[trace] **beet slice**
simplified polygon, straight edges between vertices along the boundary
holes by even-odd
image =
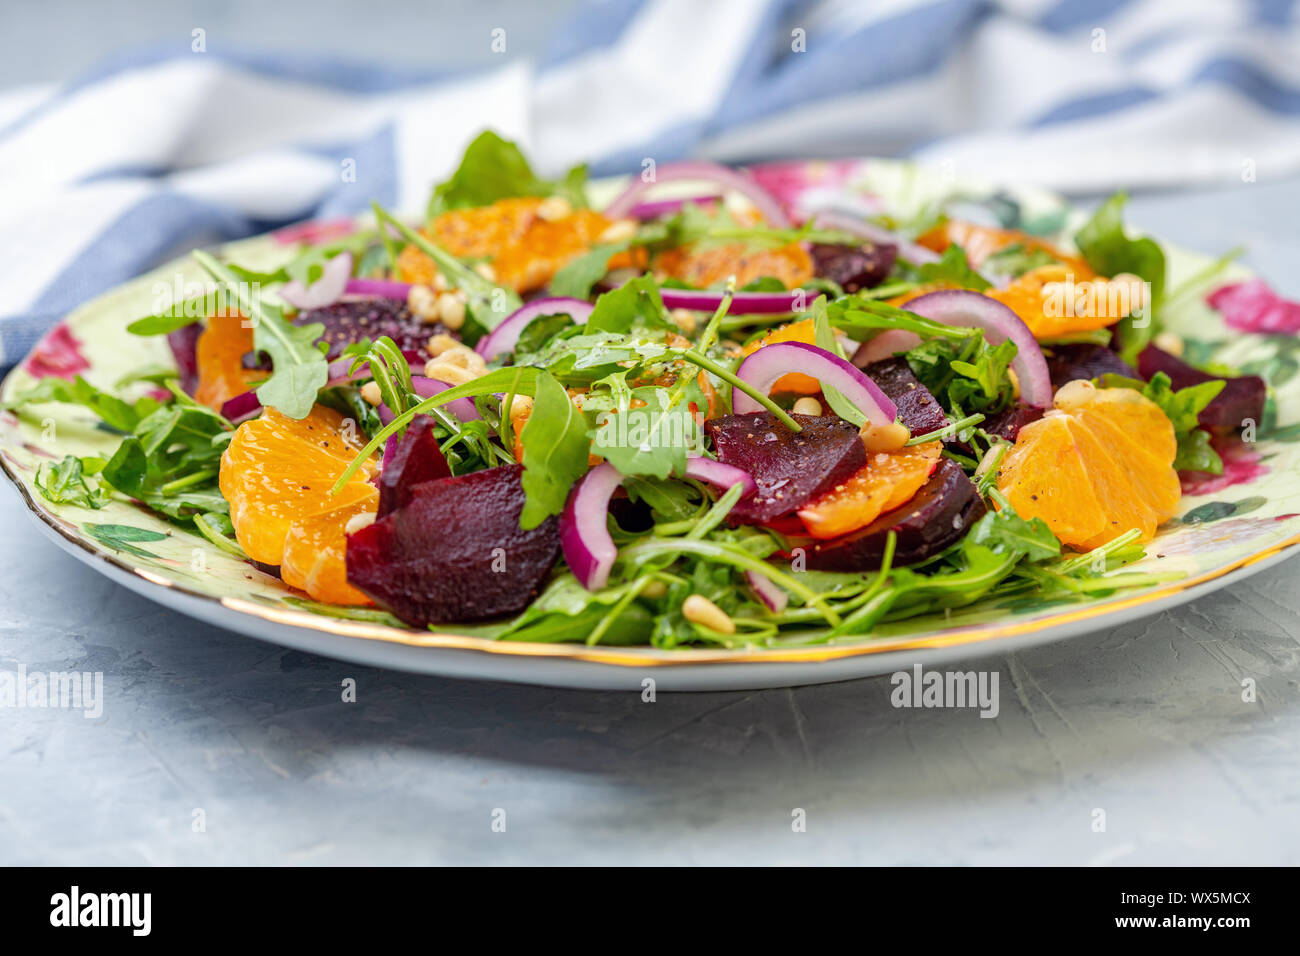
[[[1042,417],[1046,410],[1014,401],[1008,408],[987,418],[980,426],[985,432],[1011,442],[1015,441],[1021,429]]]
[[[526,498],[521,484],[522,466],[510,465],[410,486],[408,503],[347,538],[347,565],[349,582],[412,627],[485,620],[522,611],[536,596],[560,554],[558,519],[553,516],[527,532],[517,523]]]
[[[434,419],[426,414],[414,417],[390,459],[385,461],[378,481],[379,493],[378,514],[380,518],[410,503],[412,487],[424,482],[451,477],[451,471],[434,435]]]
[[[961,538],[975,521],[985,513],[985,504],[959,465],[949,459],[940,459],[939,465],[927,483],[903,506],[880,516],[869,525],[849,534],[829,540],[802,539],[792,540],[792,545],[804,548],[808,567],[817,570],[856,572],[876,570],[880,567],[889,531],[894,530],[897,536],[894,566],[903,566],[913,564],[932,556]]]
[[[168,333],[167,341],[176,362],[179,374],[178,379],[182,389],[188,394],[193,394],[198,385],[197,342],[205,327],[197,323],[192,323]]]
[[[328,358],[335,358],[348,346],[362,339],[374,340],[381,336],[389,336],[402,351],[418,351],[427,356],[425,346],[430,337],[436,334],[450,332],[442,323],[425,324],[413,314],[404,302],[387,298],[344,299],[323,308],[303,311],[294,320],[296,324],[321,323],[326,327],[322,339],[329,344]]]
[[[878,285],[890,274],[897,258],[898,247],[890,243],[865,243],[858,246],[830,244],[813,244],[810,250],[815,275],[835,282],[843,288],[845,292],[851,293]]]
[[[866,453],[857,428],[836,416],[792,416],[803,428],[799,433],[792,432],[771,413],[765,411],[713,419],[705,423],[705,432],[712,440],[719,460],[748,472],[755,480],[758,490],[754,497],[739,502],[728,517],[732,523],[765,523],[790,513],[829,490],[866,464]]]
[[[1267,393],[1267,385],[1261,377],[1253,375],[1235,377],[1214,375],[1197,370],[1177,357],[1153,345],[1148,345],[1139,356],[1139,370],[1143,378],[1149,379],[1159,371],[1169,375],[1173,389],[1177,390],[1213,380],[1225,380],[1225,386],[1198,416],[1199,425],[1208,428],[1236,430],[1242,428],[1247,418],[1257,424],[1262,421]]]
[[[1132,378],[1138,377],[1137,372],[1117,354],[1105,346],[1087,343],[1074,343],[1050,346],[1045,352],[1049,375],[1052,385],[1057,388],[1068,382],[1080,379],[1094,379],[1110,373]]]
[[[915,376],[906,360],[900,357],[893,357],[868,364],[863,370],[897,406],[899,419],[915,435],[925,434],[947,426],[949,422],[940,404]]]

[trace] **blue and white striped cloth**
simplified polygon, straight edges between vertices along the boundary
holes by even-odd
[[[419,210],[431,184],[451,170],[465,143],[484,126],[520,141],[543,173],[588,161],[596,175],[639,169],[644,156],[661,161],[693,155],[727,161],[858,155],[910,155],[959,175],[1037,184],[1077,193],[1132,187],[1240,183],[1246,170],[1262,180],[1294,175],[1300,167],[1300,35],[1293,0],[819,0],[593,0],[557,32],[552,55],[538,64],[514,60],[506,48],[497,67],[462,77],[259,53],[178,49],[134,52],[64,86],[0,92],[0,367],[16,362],[50,323],[87,298],[194,246],[250,235],[300,219],[358,213],[374,198],[404,210]]]

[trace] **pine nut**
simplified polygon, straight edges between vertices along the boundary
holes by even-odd
[[[492,282],[496,282],[496,275],[495,270],[491,264],[485,262],[474,265],[474,271],[487,281]]]
[[[553,222],[567,217],[572,214],[573,210],[571,205],[567,199],[557,196],[545,198],[538,206],[535,214],[544,221]]]
[[[432,289],[428,286],[417,284],[412,286],[408,293],[407,305],[412,314],[428,325],[439,320],[439,311],[437,297]]]
[[[602,232],[598,239],[599,243],[615,243],[632,239],[636,235],[637,227],[636,221],[629,219],[621,219],[614,222]]]
[[[464,325],[466,308],[465,303],[458,295],[448,292],[438,296],[437,303],[438,317],[442,324],[454,331],[459,329]]]
[[[683,615],[687,620],[719,633],[728,634],[735,634],[735,624],[727,614],[713,602],[700,595],[691,595],[683,602],[682,609]]]
[[[351,517],[345,524],[345,534],[352,535],[374,523],[377,516],[375,512],[362,512]]]
[[[821,416],[823,411],[821,404],[817,399],[810,397],[802,397],[795,402],[792,409],[794,413],[809,416]]]
[[[438,333],[430,338],[426,344],[425,349],[430,356],[435,358],[441,355],[450,349],[460,344],[455,338],[446,333]]]
[[[379,385],[375,382],[371,381],[363,385],[360,390],[361,397],[369,404],[373,406],[378,406],[382,401],[382,394]]]
[[[697,320],[695,315],[692,311],[685,309],[675,309],[670,312],[669,318],[678,328],[683,335],[690,336],[695,332],[697,325]]]
[[[866,450],[868,453],[896,451],[904,446],[911,436],[907,427],[898,422],[883,426],[875,426],[869,422],[859,430]]]

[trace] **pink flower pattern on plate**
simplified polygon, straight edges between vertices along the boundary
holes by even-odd
[[[38,344],[26,361],[24,368],[29,374],[38,379],[55,376],[71,381],[79,374],[90,368],[90,362],[81,354],[81,342],[74,337],[66,325],[59,323]]]
[[[1264,280],[1258,278],[1223,286],[1206,296],[1207,303],[1221,313],[1228,327],[1250,332],[1276,334],[1293,334],[1300,331],[1300,303],[1284,299],[1271,289]]]

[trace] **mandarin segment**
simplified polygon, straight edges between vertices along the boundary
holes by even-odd
[[[1078,550],[1090,550],[1136,528],[1143,543],[1152,539],[1158,526],[1175,514],[1180,497],[1179,482],[1173,463],[1178,448],[1172,424],[1156,404],[1132,389],[1099,389],[1084,380],[1065,384],[1058,392],[1053,407],[1042,419],[1024,427],[1000,469],[997,487],[1023,518],[1041,517],[1062,542]]]
[[[235,311],[211,316],[197,341],[196,350],[198,381],[195,391],[195,400],[218,411],[226,401],[244,392],[265,374],[244,367],[244,356],[254,348],[254,333],[244,316]]]
[[[218,485],[229,504],[237,541],[251,559],[280,567],[283,580],[320,601],[345,604],[367,603],[365,597],[346,583],[344,527],[354,515],[377,511],[378,490],[369,482],[378,465],[368,460],[337,496],[329,494],[334,483],[361,448],[346,428],[341,413],[318,405],[305,419],[295,420],[270,407],[258,418],[240,425],[222,458]]]
[[[820,539],[834,538],[866,526],[881,514],[899,507],[911,499],[928,480],[939,460],[942,444],[936,441],[869,456],[868,463],[839,485],[798,511],[798,515],[811,536]]]

